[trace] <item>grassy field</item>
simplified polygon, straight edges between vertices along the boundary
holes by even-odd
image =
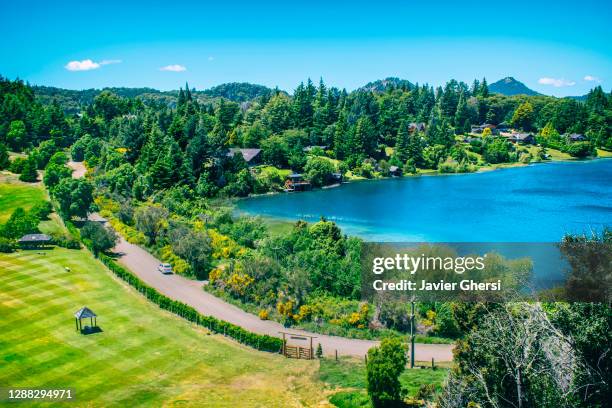
[[[319,375],[320,380],[326,383],[334,392],[329,400],[335,405],[341,408],[350,408],[357,407],[370,408],[371,404],[366,391],[366,375],[364,362],[349,358],[343,358],[338,361],[331,359],[326,359],[321,361]],[[426,384],[434,384],[439,391],[448,373],[448,368],[445,366],[435,370],[422,368],[420,369],[406,369],[400,378],[403,387],[407,389],[409,397],[414,397],[421,385]],[[426,362],[423,362],[416,365],[428,366]]]
[[[4,223],[8,219],[15,208],[20,207],[24,208],[27,212],[33,205],[46,199],[46,195],[44,189],[38,184],[29,184],[18,181],[17,177],[7,172],[0,172],[0,223]]]
[[[316,378],[318,363],[286,359],[278,355],[254,351],[194,326],[157,308],[114,277],[87,252],[56,248],[48,251],[22,251],[11,254],[0,254],[0,381],[3,386],[59,388],[73,387],[80,406],[155,406],[168,405],[221,407],[226,406],[262,406],[273,407],[314,406],[325,400],[322,385]],[[76,332],[73,313],[85,304],[99,314],[98,323],[104,332],[85,336]]]

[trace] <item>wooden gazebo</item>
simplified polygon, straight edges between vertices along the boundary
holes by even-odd
[[[97,328],[97,323],[96,319],[97,315],[90,309],[87,307],[83,307],[74,314],[75,318],[76,330],[82,333],[95,331],[94,328]],[[85,330],[82,324],[82,320],[87,318],[91,319],[90,320],[90,326],[85,326]]]
[[[35,248],[44,247],[52,243],[52,239],[49,235],[43,234],[28,234],[21,237],[18,241],[19,247],[26,249],[31,248]]]

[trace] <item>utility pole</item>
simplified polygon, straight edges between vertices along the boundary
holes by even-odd
[[[416,331],[415,324],[415,303],[413,299],[411,302],[410,329],[410,343],[411,341],[410,350],[410,368],[414,368],[415,358],[415,352],[414,348],[415,346],[415,335]]]

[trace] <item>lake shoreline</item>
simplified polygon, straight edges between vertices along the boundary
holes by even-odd
[[[374,241],[417,242],[556,242],[568,233],[580,233],[612,224],[612,194],[607,180],[612,178],[610,160],[600,158],[587,160],[561,160],[539,163],[517,164],[469,173],[449,174],[432,174],[437,176],[462,175],[466,177],[402,177],[364,180],[370,183],[343,183],[342,188],[318,189],[300,194],[267,194],[235,201],[235,214],[261,217],[275,231],[287,231],[296,220],[315,222],[322,216],[337,223],[347,235]],[[474,229],[474,219],[479,227]]]
[[[441,173],[436,170],[427,171],[423,173],[409,174],[405,174],[401,176],[394,176],[370,178],[357,178],[346,180],[341,183],[337,183],[319,188],[315,188],[308,191],[296,192],[274,191],[258,194],[250,194],[246,197],[242,197],[234,198],[233,201],[237,202],[256,198],[286,194],[299,194],[306,193],[310,191],[316,191],[334,189],[349,184],[356,183],[380,181],[396,179],[406,179],[422,177],[459,176],[474,174],[484,174],[495,171],[507,169],[520,168],[524,168],[532,166],[559,163],[584,163],[607,160],[612,160],[612,151],[609,157],[593,157],[581,159],[577,158],[571,159],[558,159],[544,160],[536,162],[524,163],[517,162],[513,163],[504,163],[479,167],[475,172],[445,173]]]

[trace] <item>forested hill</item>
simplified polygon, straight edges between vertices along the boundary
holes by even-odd
[[[116,87],[97,89],[74,90],[45,86],[31,86],[37,99],[42,105],[47,105],[56,100],[66,113],[77,113],[81,107],[93,104],[96,97],[105,90],[122,98],[137,98],[149,103],[156,103],[174,108],[177,103],[179,90],[163,91],[151,88],[138,88]],[[191,90],[193,97],[200,102],[206,103],[215,98],[221,97],[236,102],[246,102],[264,96],[269,96],[276,91],[263,85],[245,83],[226,83],[201,91]]]
[[[36,98],[41,104],[46,105],[50,104],[56,99],[60,106],[68,113],[74,113],[79,111],[81,106],[85,106],[93,104],[95,97],[99,95],[102,91],[106,90],[118,96],[125,98],[131,98],[142,97],[149,94],[161,96],[162,92],[152,88],[137,88],[115,87],[100,89],[93,88],[81,90],[74,90],[45,86],[31,86]]]
[[[395,89],[401,88],[406,89],[414,88],[414,84],[407,80],[394,77],[387,77],[387,78],[370,82],[360,88],[360,90],[369,91],[373,92],[378,93],[384,92],[392,88]]]
[[[274,90],[262,85],[247,83],[238,83],[235,82],[231,83],[227,83],[215,86],[207,90],[202,91],[201,94],[213,97],[222,97],[237,102],[243,102],[255,99],[259,97],[271,95],[274,91]],[[197,95],[200,92],[196,92]]]
[[[489,85],[489,89],[491,93],[503,94],[508,96],[517,95],[530,95],[528,96],[540,95],[539,93],[530,89],[526,85],[512,77],[507,77],[500,80]]]

